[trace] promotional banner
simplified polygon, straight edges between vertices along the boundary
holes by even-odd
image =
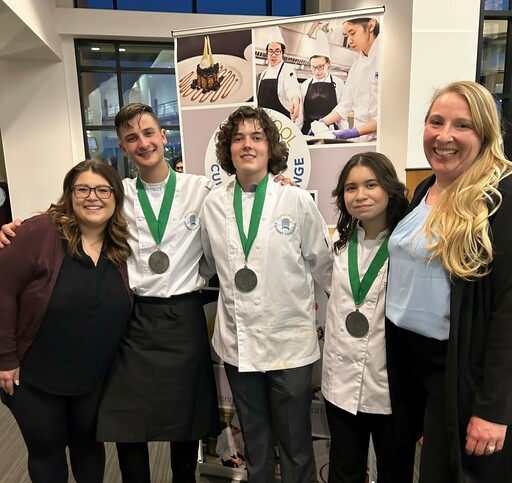
[[[257,106],[265,109],[274,121],[289,150],[287,169],[283,174],[311,193],[327,224],[334,225],[337,219],[331,192],[336,186],[339,173],[346,162],[357,153],[378,150],[381,70],[380,48],[383,34],[383,13],[383,8],[363,11],[341,12],[287,19],[279,23],[262,21],[248,27],[217,28],[193,33],[181,32],[176,37],[175,49],[182,150],[186,172],[207,175],[217,187],[227,182],[229,177],[221,168],[215,153],[216,134],[229,115],[241,105]],[[211,453],[217,455],[216,465],[203,465],[201,472],[221,475],[218,467],[230,466],[234,470],[244,470],[243,454],[236,450],[236,458],[222,458],[220,447],[228,446],[239,430],[233,423],[235,412],[233,400],[222,362],[212,350],[221,415],[226,427]],[[322,367],[320,359],[314,364],[313,373],[311,420],[319,482],[326,482],[328,475],[329,432],[320,388]],[[323,348],[327,298],[323,291],[315,289],[316,312],[315,321],[320,348]],[[208,290],[205,308],[210,335],[213,331],[216,308],[214,290]],[[276,474],[280,473],[279,458],[276,453]]]
[[[383,34],[383,15],[357,11],[346,11],[335,14],[306,16],[290,19],[277,26],[264,21],[250,28],[238,30],[218,28],[192,35],[180,31],[175,46],[182,150],[186,172],[207,175],[218,185],[226,182],[229,176],[221,170],[215,156],[215,135],[219,127],[240,104],[264,107],[275,121],[290,151],[287,170],[284,174],[303,188],[313,191],[320,210],[328,224],[335,224],[336,216],[331,195],[341,168],[355,153],[378,150],[378,136],[381,66],[380,49]]]

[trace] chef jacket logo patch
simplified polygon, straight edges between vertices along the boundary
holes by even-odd
[[[295,231],[296,227],[296,223],[292,215],[288,214],[283,214],[278,217],[274,222],[274,226],[277,232],[283,235],[291,235]]]
[[[200,218],[197,212],[193,211],[189,211],[184,214],[183,221],[186,228],[191,231],[194,231],[200,227]]]

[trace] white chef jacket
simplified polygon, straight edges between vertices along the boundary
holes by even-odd
[[[342,118],[346,119],[353,110],[354,114],[354,126],[357,127],[363,124],[377,119],[378,114],[379,66],[380,37],[376,37],[367,57],[361,52],[359,52],[355,61],[351,67],[346,81],[342,97],[340,102],[334,109]],[[362,136],[357,140],[364,141],[369,141],[376,138],[375,134]]]
[[[289,110],[291,105],[291,100],[295,95],[301,100],[301,94],[300,85],[298,81],[294,66],[283,61],[274,67],[268,66],[261,74],[258,84],[264,79],[277,79],[281,65],[284,65],[278,80],[278,97],[282,105]]]
[[[176,190],[167,226],[160,247],[169,257],[170,267],[162,274],[154,274],[148,266],[149,257],[157,248],[137,196],[136,179],[123,179],[125,193],[124,214],[128,221],[129,244],[132,252],[127,262],[130,287],[136,295],[165,298],[198,290],[205,285],[205,280],[199,273],[199,261],[203,254],[200,233],[201,220],[199,215],[204,199],[213,187],[213,183],[207,177],[188,174],[176,174]],[[162,182],[150,184],[143,182],[157,219],[168,178]]]
[[[327,290],[332,271],[332,259],[328,230],[310,194],[300,188],[285,186],[275,183],[270,175],[259,229],[248,258],[247,266],[257,274],[258,284],[252,292],[244,293],[235,287],[234,278],[237,271],[244,267],[244,256],[233,207],[234,181],[213,191],[203,204],[201,233],[206,262],[211,268],[216,267],[220,283],[220,288],[215,327],[212,343],[217,354],[226,362],[238,367],[239,371],[266,371],[302,367],[319,359],[320,355],[315,324],[314,280]],[[245,193],[242,197],[244,222],[246,235],[255,194]]]
[[[305,115],[304,112],[304,100],[307,93],[310,83],[325,82],[331,83],[329,82],[333,81],[335,85],[336,99],[339,104],[344,90],[344,82],[341,78],[328,74],[324,79],[318,80],[314,75],[305,81],[300,85],[301,93],[301,104],[302,114],[300,117],[301,121],[303,121]],[[348,122],[345,118],[336,123],[337,129],[345,129],[349,128]],[[327,111],[326,115],[330,113]]]
[[[334,257],[334,262],[331,293],[327,307],[322,373],[322,392],[325,399],[340,408],[353,414],[360,412],[378,414],[391,414],[391,410],[386,363],[385,340],[385,289],[388,260],[382,267],[363,302],[359,307],[359,311],[367,317],[369,324],[369,331],[364,337],[356,338],[350,335],[346,329],[345,322],[347,315],[356,309],[350,285],[348,266],[348,245]],[[359,274],[362,279],[388,231],[380,233],[376,240],[364,240],[365,233],[363,227],[358,227],[358,262]],[[337,231],[333,240],[340,238]]]

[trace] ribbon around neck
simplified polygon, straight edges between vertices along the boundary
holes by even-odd
[[[152,209],[146,190],[139,176],[137,178],[136,183],[137,195],[147,222],[153,237],[157,245],[161,243],[168,221],[174,197],[176,186],[176,173],[169,167],[169,177],[166,186],[159,214],[157,219]]]
[[[382,267],[388,257],[388,248],[389,234],[383,241],[366,272],[362,280],[360,280],[357,260],[358,256],[357,250],[358,240],[357,227],[356,225],[351,240],[349,243],[348,254],[349,280],[355,304],[359,306],[364,300],[377,276],[379,271]]]
[[[247,263],[248,256],[253,243],[257,235],[258,230],[262,214],[265,198],[266,190],[268,182],[268,174],[257,185],[253,207],[252,208],[248,236],[246,236],[244,231],[241,187],[237,179],[235,183],[233,204],[236,220],[241,241],[245,257],[245,262]]]

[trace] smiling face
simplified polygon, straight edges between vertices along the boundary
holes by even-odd
[[[439,96],[434,102],[427,118],[424,130],[423,143],[425,155],[441,187],[445,188],[458,178],[461,174],[467,170],[479,154],[482,145],[479,135],[475,130],[470,109],[468,103],[460,94],[449,92]]]
[[[82,232],[86,229],[104,229],[114,213],[116,205],[116,200],[113,192],[108,199],[99,199],[95,190],[91,190],[89,194],[86,198],[77,198],[73,192],[72,196],[72,208]],[[102,176],[92,171],[84,171],[78,175],[74,182],[74,186],[81,185],[91,187],[105,186],[110,187],[110,183]]]
[[[159,128],[158,124],[149,114],[145,113],[132,119],[128,125],[119,128],[119,134],[120,146],[124,154],[132,160],[137,166],[143,178],[145,173],[149,173],[155,170],[160,170],[163,168],[167,173],[167,168],[164,156],[164,147],[167,141],[164,129]]]
[[[375,20],[371,19],[366,26],[361,24],[353,23],[348,21],[343,24],[343,30],[344,36],[348,38],[348,44],[354,51],[363,53],[367,56],[371,47],[375,40],[375,36],[373,32],[375,25]]]
[[[387,228],[387,209],[389,202],[389,195],[379,183],[375,174],[370,168],[360,165],[356,165],[350,171],[346,179],[344,187],[344,200],[346,208],[351,216],[360,220],[363,227],[367,233],[377,234]]]
[[[245,189],[245,185],[256,184],[264,178],[268,171],[268,165],[270,157],[270,151],[269,144],[264,132],[259,123],[253,119],[248,119],[244,122],[239,124],[237,132],[233,136],[231,143],[231,157],[236,170],[237,177],[241,185]]]

